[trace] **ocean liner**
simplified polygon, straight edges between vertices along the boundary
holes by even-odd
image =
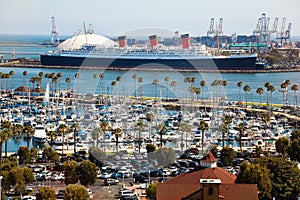
[[[158,39],[156,35],[149,36],[149,46],[147,47],[142,46],[138,47],[127,46],[126,41],[126,37],[122,36],[118,38],[118,44],[108,46],[93,44],[88,44],[82,45],[78,48],[66,49],[61,49],[41,55],[41,64],[43,65],[56,66],[105,67],[109,69],[129,69],[138,67],[144,69],[162,69],[169,68],[177,70],[253,70],[257,69],[256,62],[257,54],[245,54],[237,53],[226,56],[224,55],[214,55],[208,51],[204,45],[190,45],[190,38],[188,34],[183,34],[181,37],[181,46],[163,46],[158,43]]]

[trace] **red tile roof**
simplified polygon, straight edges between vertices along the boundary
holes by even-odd
[[[208,152],[201,160],[201,161],[212,162],[216,162],[216,160],[212,153],[210,152]]]
[[[223,184],[227,184],[234,183],[237,177],[236,176],[231,174],[222,168],[217,167],[215,168],[207,168],[193,172],[190,172],[182,174],[165,182],[164,184],[194,184],[199,185],[200,183],[200,179],[220,179],[222,183]]]

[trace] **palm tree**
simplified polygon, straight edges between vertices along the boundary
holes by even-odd
[[[185,142],[186,144],[185,145],[187,149],[187,139],[188,133],[189,135],[192,131],[192,126],[186,123],[180,123],[179,125],[179,129],[182,134],[181,134],[181,138],[183,141],[183,137],[182,135],[184,132],[185,134]],[[183,142],[182,145],[181,151],[184,149],[182,149],[183,147]]]
[[[168,99],[168,83],[170,79],[170,77],[165,77],[164,79],[166,83],[166,99]]]
[[[102,132],[104,139],[103,137],[104,148],[104,152],[105,150],[106,145],[105,142],[105,136],[106,132],[110,130],[111,128],[108,122],[106,121],[102,121],[100,124],[100,128]]]
[[[24,86],[28,85],[26,84],[27,80],[26,82],[26,77],[28,73],[27,71],[23,71],[23,75],[24,79],[23,78],[24,84]]]
[[[30,82],[34,85],[32,85],[32,89],[34,89],[36,81],[37,80],[36,77],[30,77],[29,82]]]
[[[122,81],[122,77],[120,76],[119,75],[116,79],[116,80],[118,84],[118,94],[119,104],[120,102],[120,90],[121,84],[120,86],[120,81]]]
[[[157,86],[159,85],[159,81],[160,80],[157,79],[153,80],[153,84],[155,87],[155,99],[157,99]]]
[[[23,128],[23,134],[27,135],[27,145],[28,149],[30,145],[30,139],[31,137],[34,133],[34,129],[30,124],[26,124]]]
[[[80,77],[80,74],[79,73],[75,73],[74,78],[75,76],[76,82],[76,87],[77,85],[76,90],[77,94],[78,94],[79,90],[78,92],[78,81]],[[76,95],[76,96],[77,96],[77,95]]]
[[[227,126],[228,131],[229,130],[229,126],[232,122],[232,116],[228,115],[227,113],[224,118],[224,122]],[[229,139],[227,134],[227,145],[229,140]]]
[[[270,93],[270,110],[272,116],[272,94],[275,90],[275,87],[273,85],[269,85],[268,90]]]
[[[149,131],[149,140],[151,143],[151,124],[154,119],[154,113],[152,112],[148,112],[146,115],[146,119],[148,123]]]
[[[61,82],[60,81],[62,76],[63,76],[61,72],[58,72],[56,76],[58,77],[59,89],[59,94],[60,96],[61,85],[60,84]]]
[[[263,113],[262,116],[262,118],[265,123],[265,133],[266,131],[266,130],[268,126],[268,124],[271,118],[269,114],[267,113]]]
[[[251,89],[249,85],[245,85],[247,86],[244,86],[243,90],[246,92],[246,106],[247,108],[248,98],[248,91],[249,93]]]
[[[44,73],[43,72],[39,72],[39,74],[38,74],[41,79],[40,78],[41,82],[41,87],[42,85],[42,78],[44,75]]]
[[[143,87],[142,83],[144,82],[144,78],[143,77],[139,77],[138,80],[138,81],[140,84],[140,96],[142,102],[143,100]]]
[[[59,132],[62,136],[62,156],[64,156],[64,137],[65,135],[68,131],[69,130],[67,125],[65,124],[60,124],[57,130],[58,130],[58,134]]]
[[[203,150],[203,149],[204,145],[203,147],[204,141],[204,134],[205,130],[208,130],[208,125],[204,120],[200,120],[199,126],[198,129],[201,130],[202,134],[201,139],[202,155],[204,153]]]
[[[200,83],[200,85],[202,88],[202,104],[204,104],[203,100],[204,98],[204,88],[206,84],[206,83],[203,79]]]
[[[56,139],[58,135],[57,132],[53,131],[49,131],[48,130],[47,135],[50,139],[50,143],[51,149],[53,146],[53,140],[55,140]]]
[[[115,130],[114,128],[112,132],[115,136],[116,140],[116,151],[118,154],[118,148],[119,144],[118,146],[119,142],[119,137],[121,137],[123,132],[121,128],[115,128]]]
[[[70,88],[69,85],[71,81],[71,80],[68,76],[65,80],[65,81],[67,84],[67,89],[69,92]]]
[[[294,92],[294,107],[296,107],[297,103],[297,97],[296,92],[298,91],[299,87],[297,84],[293,84],[291,87],[291,90],[295,91]]]
[[[137,87],[137,78],[138,78],[137,74],[133,74],[132,77],[135,81],[135,88],[134,93],[135,99],[137,96],[137,91],[136,93]]]
[[[287,91],[287,85],[284,81],[283,84],[282,82],[280,86],[281,90],[281,91],[283,95],[282,101],[282,105],[286,104],[285,103],[285,94]]]
[[[177,84],[177,81],[171,81],[171,87],[173,87],[174,95],[175,93],[176,88]]]
[[[256,93],[259,94],[260,100],[260,106],[261,104],[261,96],[264,92],[263,88],[259,87],[258,89],[257,87]]]
[[[4,142],[5,140],[5,156],[7,159],[8,145],[8,141],[11,137],[12,139],[13,134],[12,129],[12,125],[10,121],[6,121],[2,122],[1,126],[3,129],[3,131],[6,136]]]
[[[223,97],[225,98],[225,88],[227,85],[228,84],[226,80],[223,80],[222,84],[224,91]]]
[[[112,81],[111,83],[111,87],[112,85],[114,89],[113,90],[112,94],[114,97],[115,93],[115,88],[117,84],[117,82],[116,81]]]
[[[269,105],[268,90],[269,92],[268,88],[270,85],[270,83],[269,82],[265,82],[264,86],[267,88],[267,93],[266,91],[267,97],[267,105]]]
[[[160,140],[160,147],[164,146],[163,145],[163,135],[166,133],[167,129],[167,128],[165,124],[160,124],[159,128]]]
[[[286,103],[288,103],[288,93],[289,85],[291,84],[290,80],[285,80],[286,88]]]
[[[244,132],[245,130],[246,132],[246,127],[244,123],[242,122],[241,121],[238,125],[239,136],[240,150],[242,153],[242,135]]]
[[[6,133],[2,130],[0,130],[0,163],[2,163],[2,149],[3,141],[5,141],[9,139],[6,137],[8,137]]]
[[[138,150],[140,154],[141,143],[142,145],[141,136],[141,131],[144,129],[145,125],[142,121],[143,120],[138,120],[137,125],[136,123],[136,127],[138,130]]]
[[[93,131],[92,134],[94,140],[95,138],[96,142],[96,146],[98,149],[99,143],[99,136],[104,133],[100,127],[96,127]]]
[[[105,76],[105,74],[104,73],[100,73],[99,76],[99,77],[101,80],[101,98],[103,101],[103,97],[104,85],[104,81],[103,83]]]
[[[188,98],[188,86],[191,81],[191,78],[190,77],[186,77],[185,76],[184,81],[186,84],[186,102]]]
[[[20,124],[13,124],[12,127],[12,136],[16,138],[15,139],[18,145],[17,148],[19,147],[21,137],[23,136],[23,126]]]
[[[228,134],[228,125],[227,124],[223,122],[220,127],[221,128],[222,138],[222,148],[224,148],[224,146],[225,134]]]
[[[240,93],[242,85],[242,82],[241,81],[237,83],[237,85],[239,88],[239,103],[241,101],[241,97]]]
[[[78,136],[79,130],[80,132],[80,127],[79,123],[74,123],[71,125],[71,129],[73,133],[74,145],[74,153],[76,153],[76,139]]]

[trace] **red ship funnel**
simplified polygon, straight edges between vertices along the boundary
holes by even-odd
[[[190,47],[190,39],[189,34],[185,34],[181,35],[182,48],[185,48],[183,49],[188,48]]]
[[[157,35],[151,35],[150,37],[149,35],[150,45],[151,49],[152,48],[156,46],[157,48],[158,44],[158,40]]]
[[[118,39],[119,47],[121,47],[121,48],[126,46],[127,44],[126,40],[126,36],[119,36]]]

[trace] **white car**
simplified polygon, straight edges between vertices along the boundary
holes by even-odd
[[[20,199],[23,200],[36,200],[36,197],[35,196],[27,195],[25,196],[24,196]]]

